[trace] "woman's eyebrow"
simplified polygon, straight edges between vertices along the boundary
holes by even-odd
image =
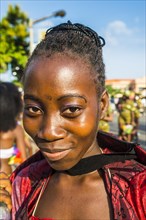
[[[80,98],[84,100],[86,104],[87,102],[87,98],[86,100],[85,96],[77,94],[78,93],[72,93],[74,94],[70,93],[72,94],[66,94],[59,97],[56,99],[59,101],[66,98]],[[28,99],[33,100],[39,102],[41,102],[39,98],[33,95],[25,94],[24,96],[24,100]]]
[[[66,98],[80,98],[84,100],[86,104],[87,102],[87,100],[84,95],[80,95],[76,93],[72,93],[70,94],[66,94],[62,96],[60,96],[57,100],[59,101]]]
[[[28,99],[33,100],[39,102],[40,102],[40,99],[35,96],[27,94],[24,95],[24,100]]]

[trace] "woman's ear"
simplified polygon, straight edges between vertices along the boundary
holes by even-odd
[[[100,119],[103,119],[104,118],[108,108],[109,104],[109,96],[106,90],[105,89],[101,96],[100,105],[100,110],[101,114],[100,115]]]

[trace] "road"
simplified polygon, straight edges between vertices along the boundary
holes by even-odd
[[[146,112],[141,116],[140,120],[138,134],[139,142],[138,142],[145,150],[146,148]],[[116,135],[118,135],[118,129],[117,116],[118,118],[117,113],[114,113],[114,117],[112,118],[114,118],[113,122],[110,122],[110,131]]]

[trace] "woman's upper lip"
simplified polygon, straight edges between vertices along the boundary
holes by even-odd
[[[70,149],[68,148],[64,149],[60,148],[62,149],[50,149],[46,147],[39,147],[40,150],[46,152],[51,153],[55,153],[62,152],[68,150]]]

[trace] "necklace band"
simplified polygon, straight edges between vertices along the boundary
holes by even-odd
[[[72,176],[85,174],[97,170],[101,169],[102,167],[111,163],[118,162],[124,162],[126,160],[136,159],[138,157],[134,154],[130,153],[122,154],[124,153],[112,153],[110,154],[104,154],[96,155],[81,159],[77,164],[70,169],[65,171],[68,174]]]

